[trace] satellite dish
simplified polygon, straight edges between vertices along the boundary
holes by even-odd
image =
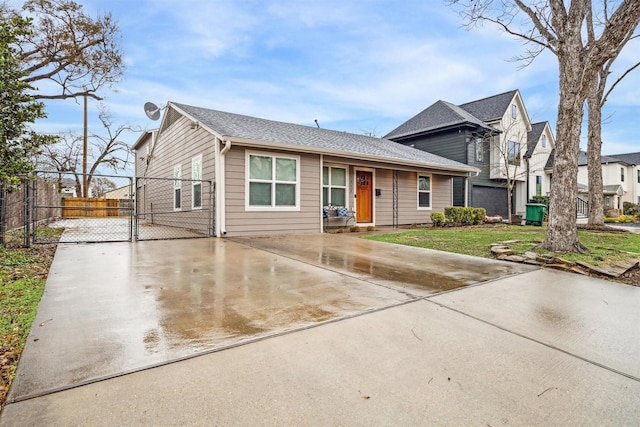
[[[146,102],[144,105],[144,111],[147,116],[148,117],[152,120],[156,121],[160,118],[160,114],[161,108],[160,108],[153,103],[151,102]]]

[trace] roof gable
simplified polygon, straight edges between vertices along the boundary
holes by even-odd
[[[515,96],[519,93],[517,89],[504,93],[492,96],[460,105],[461,108],[467,111],[471,114],[486,122],[501,120],[503,116],[511,104]]]
[[[457,106],[445,101],[439,100],[409,120],[387,134],[384,138],[395,139],[445,128],[456,126],[466,126],[478,127],[486,129],[491,129],[491,127],[467,111]]]
[[[549,125],[547,121],[535,123],[531,125],[531,131],[528,132],[527,137],[527,151],[524,158],[530,158],[533,154],[547,126]],[[551,141],[547,141],[548,144],[551,144]]]
[[[517,103],[526,126],[530,128],[530,121],[518,89],[456,106],[443,100],[438,101],[387,134],[385,138],[397,140],[405,137],[447,128],[454,126],[467,126],[480,127],[485,130],[496,131],[489,123],[501,121],[509,109],[512,103]]]
[[[270,147],[296,149],[302,151],[325,153],[340,156],[380,160],[400,164],[470,172],[475,172],[477,169],[461,163],[391,141],[386,139],[270,120],[170,102],[169,105],[178,111],[199,122],[202,127],[210,131],[220,138],[238,142]]]

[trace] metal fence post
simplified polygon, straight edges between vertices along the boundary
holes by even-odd
[[[5,246],[5,235],[7,219],[6,212],[6,193],[4,185],[0,185],[0,245]]]
[[[23,183],[24,193],[24,246],[29,248],[31,243],[30,234],[31,219],[30,216],[31,208],[29,203],[30,201],[29,192],[30,194],[30,187],[27,182]]]

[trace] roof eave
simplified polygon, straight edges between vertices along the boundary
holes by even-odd
[[[437,132],[443,132],[467,127],[468,128],[481,128],[485,130],[493,132],[502,133],[502,131],[498,129],[493,127],[483,126],[479,124],[466,121],[458,123],[444,126],[436,128],[432,128],[414,132],[402,134],[398,136],[385,137],[385,139],[389,139],[394,141],[403,140],[416,137],[423,136]]]
[[[153,132],[157,132],[159,130],[157,129],[153,129],[151,130],[147,130],[143,131],[141,135],[138,138],[131,147],[131,150],[137,150],[139,146],[144,141],[148,138],[148,136],[153,134]]]
[[[361,160],[366,160],[387,163],[393,163],[401,165],[429,169],[467,173],[480,173],[479,169],[471,166],[465,167],[459,167],[427,162],[414,161],[389,157],[369,155],[347,151],[340,151],[318,148],[319,147],[304,146],[293,144],[254,140],[229,136],[223,136],[223,140],[229,140],[233,144],[239,144],[243,146],[266,149],[277,149],[318,154],[349,158],[355,158]]]

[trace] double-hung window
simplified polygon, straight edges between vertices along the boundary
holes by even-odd
[[[476,162],[484,162],[484,143],[483,138],[477,137],[479,138],[475,138],[474,144],[475,152],[475,158]]]
[[[246,201],[247,209],[258,210],[299,210],[299,156],[276,155],[257,153],[247,153],[247,197]]]
[[[202,155],[192,158],[192,207],[194,209],[202,209]]]
[[[346,168],[340,167],[331,167],[325,166],[323,169],[323,206],[333,205],[336,206],[346,207],[346,193],[347,175]]]
[[[431,203],[431,176],[419,175],[418,178],[418,209],[425,210],[429,210],[432,208]]]
[[[181,201],[182,179],[182,165],[175,165],[173,173],[173,206],[174,210],[181,210]]]
[[[621,169],[620,167],[621,178],[621,182],[624,182],[625,178],[625,173],[624,173],[625,171],[623,167]]]
[[[520,166],[520,143],[513,141],[508,141],[508,145],[507,158],[509,165],[515,165]]]
[[[546,139],[546,135],[542,135],[541,139],[541,143],[543,148],[546,148],[547,144]]]

